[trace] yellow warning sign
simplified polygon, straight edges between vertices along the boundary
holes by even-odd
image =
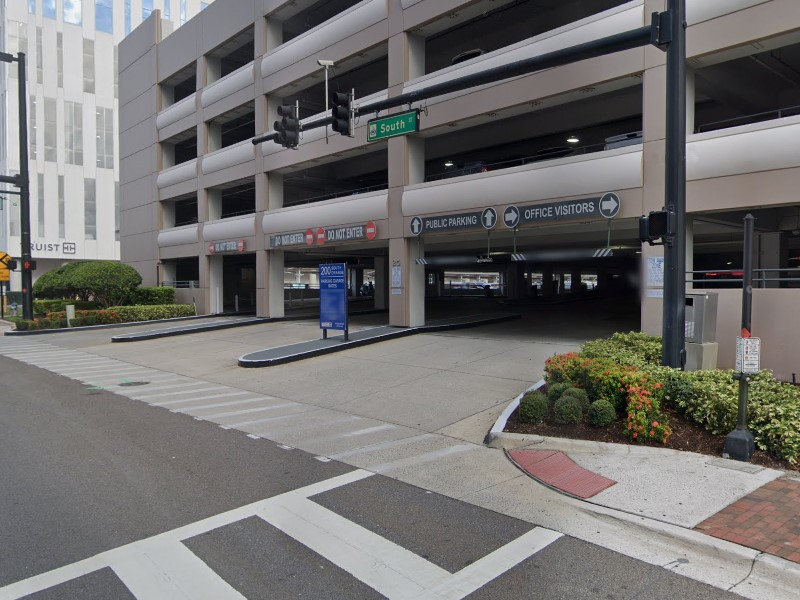
[[[6,253],[0,250],[0,282],[6,282],[10,281],[10,272],[8,268],[8,262],[13,258]]]

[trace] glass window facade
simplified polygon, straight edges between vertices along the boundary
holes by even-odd
[[[83,38],[83,86],[84,92],[91,93],[95,93],[95,77],[94,54],[94,40]]]
[[[44,17],[52,19],[56,19],[56,4],[55,0],[42,0],[42,13]]]
[[[45,213],[45,205],[44,182],[44,175],[40,173],[38,177],[37,185],[38,189],[37,210],[37,233],[38,237],[43,238],[45,235],[45,227],[44,223]]]
[[[36,96],[30,96],[29,111],[29,158],[32,160],[37,160],[38,156],[37,135],[37,103]]]
[[[131,32],[131,0],[125,0],[124,8],[125,30],[125,36]]]
[[[97,227],[96,220],[96,179],[84,178],[84,231],[86,240],[96,240]]]
[[[27,46],[27,24],[14,21],[9,21],[8,27],[9,47],[8,51],[13,54],[20,52],[29,53]],[[17,65],[9,62],[6,67],[7,71],[9,77],[16,79],[18,75]]]
[[[82,104],[80,103],[65,101],[64,105],[65,109],[65,141],[66,161],[68,164],[83,165]]]
[[[95,9],[95,29],[98,31],[113,34],[113,11],[112,0],[96,0]]]
[[[9,232],[10,236],[20,236],[20,214],[18,206],[18,201],[14,195],[8,202],[12,205],[9,211]],[[14,177],[19,175],[19,171],[12,171],[8,174]]]
[[[186,13],[187,9],[186,0],[180,0],[180,23],[181,25],[185,24],[187,15]]]
[[[80,25],[82,24],[82,0],[63,0],[63,19],[65,23]]]
[[[57,32],[57,84],[59,88],[63,87],[63,32]]]
[[[164,4],[163,13],[164,18],[168,20],[171,19],[170,0],[164,0]]]
[[[57,116],[56,99],[52,98],[44,98],[44,137],[45,153],[44,160],[54,162],[57,160]]]
[[[119,182],[115,182],[115,193],[114,197],[115,217],[115,240],[118,241],[120,240],[120,187]]]
[[[152,12],[153,8],[153,0],[142,0],[142,19],[143,21],[149,17]]]
[[[64,186],[64,175],[58,175],[58,208],[59,230],[59,239],[65,239],[65,209]]]
[[[28,10],[29,14],[35,14],[36,10],[36,0],[28,0]]]
[[[96,110],[96,140],[97,144],[96,161],[96,167],[113,169],[114,163],[113,138],[113,109],[98,107]]]
[[[37,27],[36,34],[36,61],[37,79],[37,83],[43,83],[43,36],[41,27]]]

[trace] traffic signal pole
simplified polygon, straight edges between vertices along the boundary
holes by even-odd
[[[662,339],[662,365],[682,369],[685,364],[685,300],[686,278],[686,83],[685,0],[669,0],[668,10],[662,22],[668,29],[669,42],[667,47],[666,158],[665,176],[666,180],[665,201],[669,224],[664,246],[664,300]]]
[[[27,105],[26,78],[26,62],[24,53],[17,53],[18,73],[19,115],[19,151],[20,171],[17,184],[20,194],[21,255],[21,266],[23,318],[27,320],[33,319],[32,269],[24,267],[31,264],[30,201],[30,194],[28,160]]]

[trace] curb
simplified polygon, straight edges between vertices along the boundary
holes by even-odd
[[[484,445],[495,447],[499,447],[494,445],[495,440],[499,439],[504,435],[503,431],[507,423],[509,417],[518,406],[523,396],[528,392],[537,390],[545,385],[545,379],[540,379],[539,381],[525,390],[512,400],[500,415],[484,438]]]

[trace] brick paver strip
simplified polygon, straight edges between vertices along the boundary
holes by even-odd
[[[511,450],[506,453],[512,461],[521,469],[539,481],[551,487],[576,497],[587,499],[612,486],[617,482],[582,468],[564,454],[560,452],[544,450]]]
[[[696,529],[709,535],[730,541],[781,557],[794,562],[800,563],[800,482],[782,478],[770,482],[700,523]]]

